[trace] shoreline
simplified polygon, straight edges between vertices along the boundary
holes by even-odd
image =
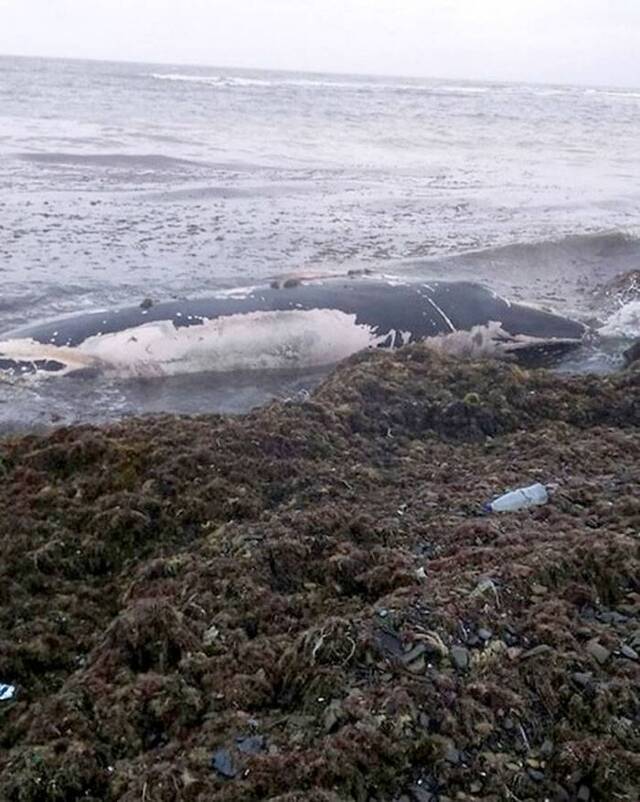
[[[99,427],[81,426],[0,440],[1,601],[0,682],[16,685],[15,699],[0,703],[0,797],[27,802],[58,799],[351,801],[550,799],[635,800],[640,782],[640,501],[635,497],[640,477],[640,370],[601,377],[528,372],[504,363],[454,361],[414,345],[392,354],[360,354],[344,362],[302,403],[274,403],[243,416],[152,416]],[[481,505],[505,490],[537,481],[555,486],[550,503],[534,510],[496,516],[483,514]]]

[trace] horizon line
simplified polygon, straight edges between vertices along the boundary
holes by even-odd
[[[491,78],[449,77],[434,75],[369,72],[348,72],[332,70],[262,67],[213,64],[196,62],[152,61],[134,59],[120,59],[96,57],[50,55],[33,55],[20,53],[0,53],[0,58],[9,58],[29,60],[47,60],[115,64],[197,68],[224,70],[237,70],[249,72],[267,72],[363,78],[389,78],[399,80],[412,80],[475,83],[552,87],[621,90],[640,90],[640,85],[599,84],[536,80],[522,80]]]

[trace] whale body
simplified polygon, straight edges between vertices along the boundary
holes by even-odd
[[[365,348],[393,348],[423,341],[448,352],[487,353],[513,357],[526,364],[540,364],[579,345],[587,329],[582,323],[550,312],[506,300],[485,287],[471,282],[410,282],[349,278],[318,281],[300,281],[223,293],[208,298],[175,301],[83,314],[19,329],[0,336],[0,371],[14,375],[62,375],[89,369],[125,377],[163,375],[211,371],[268,370],[331,365]]]

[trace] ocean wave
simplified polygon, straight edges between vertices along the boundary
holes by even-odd
[[[593,89],[587,89],[585,92],[586,95],[594,96],[609,97],[628,99],[640,99],[640,91],[626,90],[615,90]]]
[[[355,91],[387,91],[391,90],[429,94],[482,94],[495,90],[495,87],[485,86],[447,85],[429,86],[424,84],[407,82],[391,82],[371,80],[346,80],[299,78],[247,78],[222,74],[208,75],[199,75],[183,73],[151,73],[148,77],[162,81],[191,83],[204,85],[216,88],[261,88],[272,89],[285,88],[340,89]]]
[[[147,170],[192,167],[200,166],[199,162],[156,154],[94,153],[36,152],[24,152],[18,154],[19,158],[27,161],[44,164],[79,166],[92,166],[112,168],[139,168]]]
[[[498,87],[484,86],[476,86],[452,85],[444,84],[444,85],[428,89],[435,94],[483,94],[493,91],[497,91]]]
[[[605,324],[599,328],[598,333],[604,337],[616,337],[631,339],[640,338],[640,301],[635,300],[627,303],[611,315]]]
[[[565,236],[527,240],[501,244],[488,248],[466,250],[447,258],[452,259],[462,259],[487,262],[505,262],[511,264],[527,263],[533,267],[549,262],[554,263],[570,263],[574,260],[629,260],[629,266],[621,266],[615,273],[622,272],[634,268],[640,258],[640,236],[628,231],[614,230],[602,232],[569,234]]]

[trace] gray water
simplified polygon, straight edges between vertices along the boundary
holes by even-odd
[[[23,324],[76,311],[179,297],[190,297],[287,274],[339,273],[358,267],[417,277],[477,278],[512,296],[578,315],[592,315],[591,290],[614,276],[640,266],[640,91],[246,71],[228,69],[0,57],[0,333]],[[0,428],[50,421],[98,420],[143,411],[237,411],[313,384],[313,377],[224,380],[209,377],[144,385],[50,383],[27,388],[0,387]],[[608,358],[614,366],[617,343],[610,351],[586,354],[579,369],[601,369]]]

